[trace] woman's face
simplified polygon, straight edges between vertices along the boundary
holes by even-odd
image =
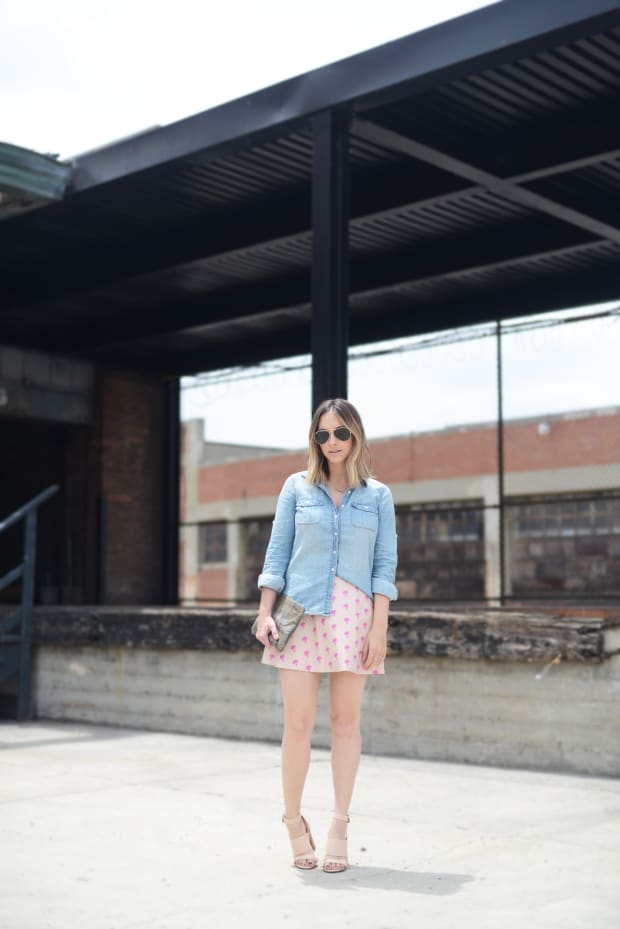
[[[327,462],[331,464],[344,464],[352,451],[353,445],[353,439],[352,435],[345,441],[339,440],[334,434],[334,430],[346,425],[335,412],[331,411],[322,415],[318,424],[317,430],[327,430],[330,434],[328,439],[320,448]]]

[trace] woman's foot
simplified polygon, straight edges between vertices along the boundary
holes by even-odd
[[[344,871],[348,867],[347,850],[347,825],[350,821],[348,815],[334,813],[331,827],[328,836],[324,861],[322,867],[323,871],[329,873],[335,873]]]
[[[309,825],[303,816],[300,813],[295,816],[291,817],[282,816],[282,820],[287,827],[293,853],[295,867],[304,870],[314,869],[317,865],[317,857],[315,853],[315,844],[310,829]]]

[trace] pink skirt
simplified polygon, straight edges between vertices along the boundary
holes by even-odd
[[[357,674],[384,674],[384,663],[370,671],[362,667],[362,651],[371,625],[373,604],[372,599],[354,586],[335,576],[332,600],[332,611],[330,616],[316,615],[304,615],[282,651],[270,646],[264,648],[261,663],[284,669],[314,672],[325,672],[350,671]]]

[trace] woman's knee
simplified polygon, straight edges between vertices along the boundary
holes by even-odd
[[[360,718],[358,713],[343,712],[338,710],[332,710],[330,713],[330,721],[332,736],[344,738],[351,738],[359,736],[360,732]]]
[[[284,727],[284,736],[300,741],[310,739],[314,728],[315,718],[315,713],[293,712],[285,714]]]

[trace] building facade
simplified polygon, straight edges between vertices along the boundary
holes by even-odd
[[[399,542],[398,584],[401,600],[497,602],[501,595],[519,600],[556,598],[583,601],[620,598],[620,407],[509,421],[503,428],[503,489],[498,476],[498,431],[496,423],[457,427],[372,441],[372,472],[391,487],[396,505]],[[305,468],[305,452],[208,444],[203,439],[203,420],[186,421],[183,428],[180,574],[181,602],[256,600],[256,588],[280,488],[288,473]]]

